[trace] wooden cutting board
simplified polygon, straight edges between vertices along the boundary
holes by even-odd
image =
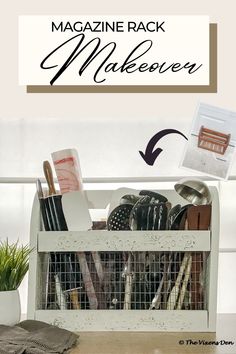
[[[191,279],[191,290],[192,308],[193,310],[202,309],[203,297],[203,291],[202,287],[200,283],[200,275],[202,271],[202,253],[198,252],[193,252],[192,255]],[[195,206],[191,207],[187,210],[187,221],[189,230],[208,230],[210,226],[211,218],[211,205],[203,205],[199,206]]]

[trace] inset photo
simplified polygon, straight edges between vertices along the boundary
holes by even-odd
[[[233,157],[235,152],[236,140],[236,112],[233,112],[216,107],[201,103],[199,106],[193,121],[192,128],[186,146],[181,164],[181,167],[196,171],[201,174],[224,180],[228,178],[233,162]]]

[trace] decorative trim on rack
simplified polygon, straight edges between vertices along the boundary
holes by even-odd
[[[210,231],[126,231],[122,232],[116,231],[71,231],[49,232],[38,232],[38,252],[62,252],[66,251],[70,252],[77,251],[159,251],[210,251]]]
[[[44,321],[75,332],[86,331],[140,331],[144,331],[183,332],[191,332],[196,331],[201,332],[205,331],[210,332],[212,331],[207,327],[207,311],[197,310],[199,311],[160,310],[156,311],[144,310],[127,310],[123,311],[105,310],[87,310],[63,310],[36,310],[35,315],[36,320]]]

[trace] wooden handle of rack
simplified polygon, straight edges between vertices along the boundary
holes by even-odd
[[[53,175],[50,163],[48,162],[50,161],[44,161],[43,164],[43,168],[45,177],[48,184],[49,190],[49,195],[55,195],[56,193],[56,192],[53,179]]]

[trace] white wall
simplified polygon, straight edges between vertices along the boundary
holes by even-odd
[[[1,135],[0,144],[8,144],[8,160],[5,159],[5,150],[0,150],[1,161],[5,161],[0,168],[0,175],[6,175],[5,164],[7,162],[11,172],[15,175],[20,173],[30,175],[40,172],[39,164],[52,150],[70,145],[77,145],[80,155],[84,176],[103,175],[154,175],[177,174],[178,161],[182,151],[183,141],[180,137],[171,137],[171,145],[166,149],[166,153],[161,155],[156,166],[152,167],[145,166],[137,151],[143,149],[151,136],[161,129],[171,127],[188,133],[197,103],[201,101],[228,109],[236,111],[236,105],[234,87],[232,81],[232,69],[236,60],[236,52],[233,48],[232,40],[232,28],[234,21],[235,0],[228,0],[226,7],[224,2],[211,0],[194,2],[181,0],[176,3],[170,0],[162,1],[155,0],[142,2],[121,0],[115,3],[107,0],[79,2],[74,0],[68,2],[60,0],[33,2],[29,0],[23,0],[19,2],[8,1],[4,5],[4,11],[0,13],[1,54],[0,76],[1,80],[1,95],[0,118],[5,121],[5,127]],[[17,42],[18,34],[17,19],[19,14],[93,14],[206,14],[210,16],[210,21],[218,23],[218,93],[206,94],[63,94],[27,94],[25,87],[17,85],[18,69],[18,47]],[[20,152],[19,142],[25,134],[29,135],[24,150],[26,155],[24,160],[18,159]],[[13,120],[20,120],[23,124],[18,128],[10,125]],[[31,145],[30,138],[37,150],[29,159]],[[235,163],[232,173],[236,173]],[[43,125],[39,129],[39,121]],[[163,144],[170,140],[164,139]]]

